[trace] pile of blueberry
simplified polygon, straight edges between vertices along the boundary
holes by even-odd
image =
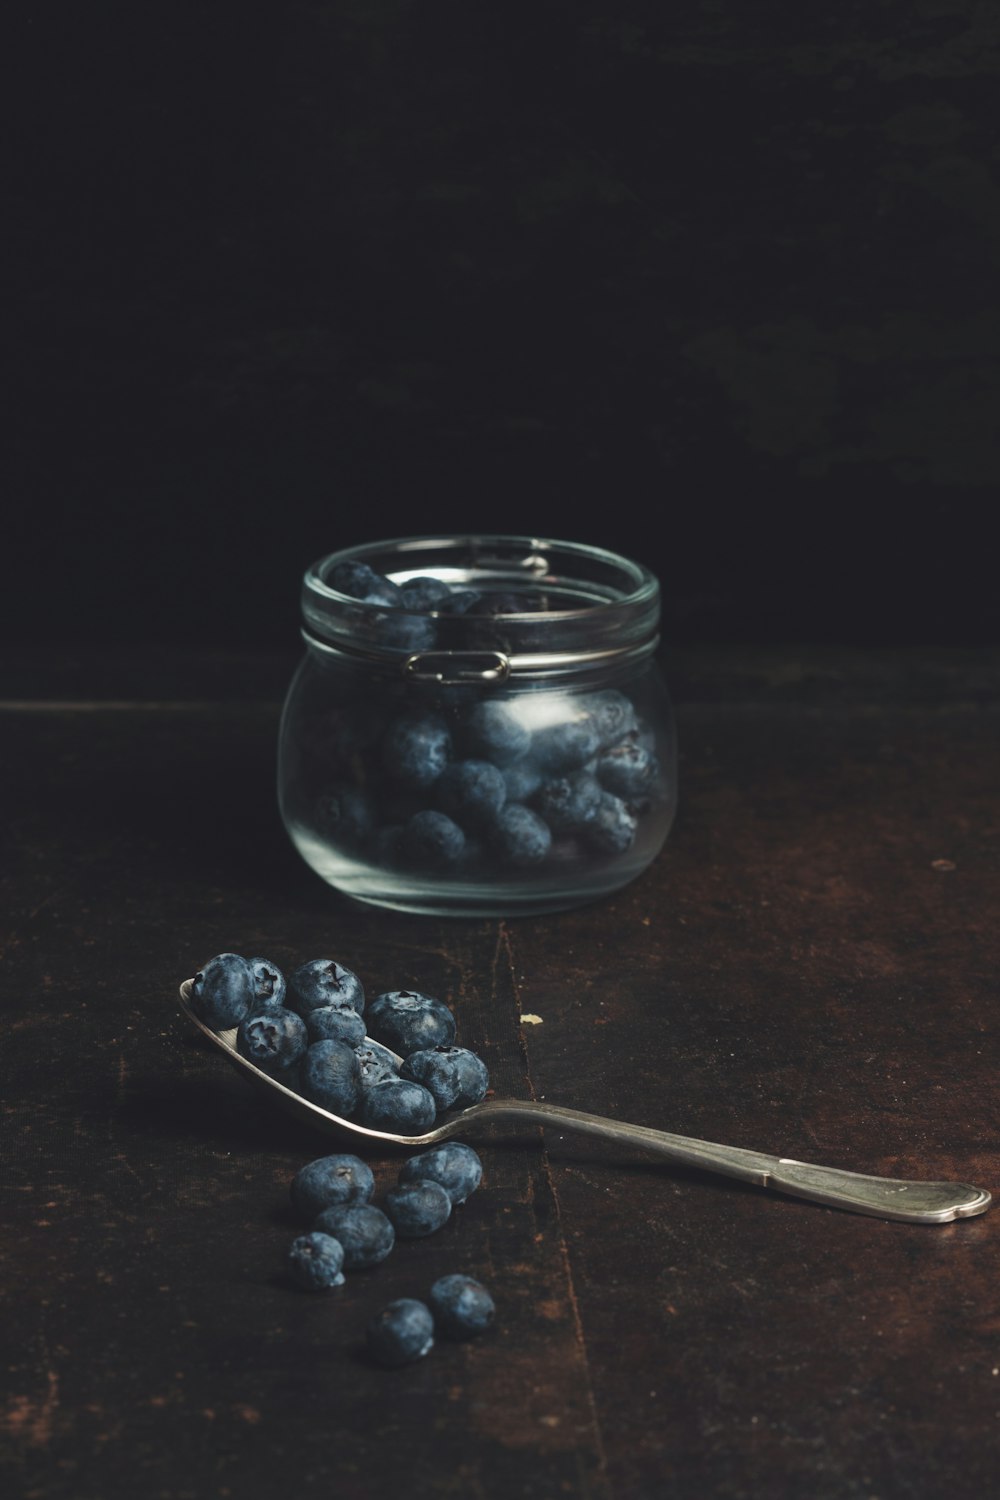
[[[636,841],[642,816],[665,792],[652,734],[629,697],[614,687],[586,693],[558,691],[501,695],[460,687],[442,690],[424,705],[410,697],[394,705],[389,694],[342,704],[311,734],[310,748],[318,785],[308,819],[325,843],[352,858],[383,868],[439,875],[529,870],[576,860],[592,861],[625,856]],[[434,619],[406,612],[426,608],[440,614],[482,615],[484,631],[499,613],[544,608],[544,596],[459,590],[431,577],[412,578],[400,586],[361,563],[341,562],[328,581],[340,591],[367,603],[400,609],[399,627],[431,634],[406,641],[414,652],[433,646]]]
[[[478,1156],[468,1145],[448,1141],[411,1158],[401,1167],[396,1186],[386,1193],[382,1208],[371,1202],[376,1185],[369,1166],[356,1156],[343,1153],[317,1159],[300,1169],[290,1185],[293,1210],[313,1228],[294,1239],[288,1254],[288,1272],[295,1286],[318,1293],[344,1284],[344,1272],[369,1268],[386,1259],[398,1238],[424,1237],[443,1227],[455,1206],[464,1202],[480,1184],[483,1170]],[[389,1303],[370,1323],[367,1332],[368,1351],[380,1364],[399,1365],[424,1356],[432,1346],[435,1329],[451,1338],[468,1338],[490,1326],[496,1312],[491,1295],[480,1283],[465,1275],[451,1274],[438,1279],[431,1288],[427,1304],[408,1297]]]
[[[481,1102],[490,1086],[486,1065],[474,1052],[457,1045],[454,1013],[439,999],[407,990],[384,992],[365,1009],[365,991],[357,974],[331,959],[317,959],[301,964],[288,978],[269,960],[224,952],[210,959],[192,979],[191,1006],[198,1018],[215,1031],[237,1028],[236,1047],[241,1056],[295,1092],[330,1112],[377,1130],[415,1136],[431,1128],[439,1112]]]

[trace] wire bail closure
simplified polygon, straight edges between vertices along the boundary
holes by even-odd
[[[455,650],[416,653],[405,660],[402,671],[405,677],[420,681],[451,685],[474,682],[487,683],[499,683],[507,680],[511,670],[509,657],[501,651],[467,652]]]

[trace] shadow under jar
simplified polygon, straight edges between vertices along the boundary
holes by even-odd
[[[658,641],[659,589],[654,575],[632,560],[583,544],[509,536],[452,536],[384,541],[333,553],[311,566],[303,579],[302,604],[306,655],[288,691],[279,736],[279,802],[287,831],[307,863],[331,885],[356,900],[415,913],[477,917],[530,914],[566,909],[601,898],[629,883],[649,865],[667,838],[676,806],[676,743],[671,703],[653,656]]]

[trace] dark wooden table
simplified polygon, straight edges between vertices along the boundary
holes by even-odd
[[[497,1092],[542,1098],[689,1134],[878,1173],[957,1178],[999,1188],[997,991],[1000,876],[1000,651],[826,652],[791,649],[666,653],[682,745],[681,812],[663,855],[637,883],[604,905],[540,919],[462,923],[358,909],[326,889],[291,850],[275,810],[273,767],[278,708],[290,660],[154,654],[11,654],[3,670],[3,1048],[3,1493],[28,1500],[290,1495],[480,1497],[984,1497],[1000,1486],[1000,1212],[942,1227],[905,1226],[818,1207],[555,1132],[483,1144],[484,1187],[443,1229],[321,1299],[293,1291],[283,1279],[290,1176],[331,1145],[263,1104],[193,1034],[174,1004],[178,982],[221,949],[266,954],[282,964],[331,955],[358,971],[371,991],[413,985],[454,1006],[464,1040],[487,1057]],[[369,1315],[454,1269],[488,1283],[499,1307],[495,1331],[394,1372],[371,1369],[357,1351]],[[381,1189],[393,1183],[399,1159],[373,1161]]]

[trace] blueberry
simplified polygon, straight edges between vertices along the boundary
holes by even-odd
[[[399,1076],[421,1084],[431,1092],[439,1111],[455,1106],[464,1107],[479,1102],[485,1097],[489,1084],[488,1072],[485,1065],[477,1055],[467,1049],[451,1046],[441,1046],[412,1053],[404,1060]]]
[[[385,1194],[384,1208],[393,1225],[398,1238],[414,1238],[427,1236],[437,1231],[447,1222],[452,1210],[451,1200],[445,1189],[434,1181],[428,1179],[398,1185]]]
[[[453,1014],[445,1004],[436,998],[405,990],[382,993],[372,1004],[369,1011],[368,1026],[370,1036],[403,1057],[414,1051],[439,1045],[449,1045],[455,1041],[456,1026]]]
[[[347,1270],[362,1269],[377,1264],[388,1256],[395,1244],[395,1233],[392,1223],[381,1209],[370,1203],[352,1203],[331,1206],[321,1211],[315,1220],[314,1229],[331,1235],[340,1241],[344,1250],[344,1265]]]
[[[370,1357],[383,1366],[398,1367],[414,1361],[426,1355],[433,1346],[434,1325],[432,1316],[425,1304],[410,1298],[401,1298],[390,1303],[367,1324],[366,1343]]]
[[[412,653],[428,650],[434,645],[437,633],[434,620],[425,615],[395,612],[378,615],[372,633],[382,644]]]
[[[448,765],[435,785],[433,791],[435,803],[463,826],[478,827],[488,823],[503,805],[507,797],[507,787],[503,773],[490,761],[470,759]]]
[[[320,1292],[344,1284],[345,1279],[342,1270],[345,1257],[343,1247],[336,1238],[321,1232],[310,1232],[296,1238],[291,1245],[288,1256],[288,1266],[291,1277],[295,1284],[305,1290]]]
[[[266,1010],[283,1008],[286,994],[286,982],[282,971],[267,959],[254,958],[249,960],[254,983],[255,996],[252,1007],[255,1013]]]
[[[363,1092],[361,1103],[361,1123],[370,1129],[405,1135],[421,1135],[433,1125],[436,1115],[436,1107],[433,1095],[420,1084],[400,1077],[373,1084]]]
[[[424,809],[411,817],[404,826],[400,841],[400,853],[405,863],[413,867],[434,870],[443,870],[458,863],[463,855],[466,840],[463,831],[447,814],[431,809]]]
[[[316,806],[316,823],[319,830],[324,836],[336,842],[348,845],[355,845],[363,841],[370,833],[374,825],[374,815],[368,799],[363,792],[353,788],[335,788],[325,792],[318,798]]]
[[[401,591],[398,586],[363,562],[353,561],[343,561],[332,569],[325,580],[329,586],[341,593],[364,602],[397,608],[401,601]]]
[[[404,825],[394,823],[379,829],[370,840],[367,852],[369,860],[378,867],[390,869],[398,868],[405,864],[405,856],[403,839]]]
[[[359,1013],[363,1013],[365,1002],[364,989],[357,975],[332,959],[318,959],[302,964],[289,978],[290,1004],[303,1015],[314,1009],[338,1003],[345,1000],[350,1002]]]
[[[627,737],[619,744],[604,752],[597,760],[597,777],[603,787],[608,791],[624,799],[640,799],[649,794],[658,770],[656,756],[633,737]]]
[[[448,584],[432,576],[421,575],[407,580],[400,585],[404,608],[413,611],[435,610],[446,606],[452,595],[452,591]]]
[[[369,1038],[362,1045],[355,1048],[360,1068],[360,1083],[363,1092],[376,1083],[388,1081],[399,1076],[399,1063],[387,1049]]]
[[[355,1049],[363,1042],[366,1033],[364,1020],[348,1001],[341,1001],[334,1005],[320,1007],[307,1013],[304,1022],[311,1042],[329,1039],[341,1041]]]
[[[531,735],[508,704],[492,699],[476,703],[466,715],[461,731],[464,742],[473,756],[489,760],[501,769],[525,756],[531,742]]]
[[[540,769],[529,759],[525,759],[503,769],[502,773],[506,790],[506,800],[512,803],[528,802],[540,786],[543,778]]]
[[[600,747],[600,738],[596,725],[586,713],[546,726],[536,731],[532,741],[532,754],[543,770],[556,773],[579,770],[596,755]]]
[[[451,1338],[462,1339],[477,1335],[491,1325],[495,1317],[495,1305],[492,1297],[483,1285],[471,1277],[460,1274],[451,1274],[440,1278],[433,1284],[428,1298],[436,1330]]]
[[[606,748],[612,746],[637,727],[637,718],[634,706],[626,696],[617,690],[610,689],[587,696],[585,702],[588,713],[597,731],[601,747]]]
[[[191,1007],[197,1017],[212,1030],[219,1031],[236,1027],[254,1008],[256,989],[251,965],[245,957],[231,953],[223,953],[212,958],[194,975],[191,991]]]
[[[502,864],[516,868],[529,867],[543,861],[550,849],[552,840],[551,831],[539,815],[522,804],[513,803],[504,806],[489,833],[490,842]]]
[[[534,806],[552,829],[561,832],[573,832],[583,827],[596,813],[602,794],[602,789],[595,777],[583,770],[566,776],[551,778],[542,784],[534,799]]]
[[[237,1032],[236,1045],[239,1054],[264,1071],[277,1075],[291,1067],[305,1054],[309,1040],[305,1024],[298,1013],[282,1008],[260,1012],[247,1017],[241,1022]]]
[[[360,1091],[360,1065],[353,1048],[343,1042],[329,1039],[316,1042],[309,1046],[301,1065],[301,1088],[304,1095],[319,1106],[341,1116],[349,1116],[356,1107]]]
[[[605,791],[601,797],[596,813],[583,832],[588,844],[599,852],[607,854],[621,854],[628,851],[635,839],[638,823],[637,815],[619,798]]]
[[[328,1207],[371,1201],[375,1188],[375,1180],[370,1167],[360,1158],[350,1154],[340,1153],[315,1159],[304,1166],[297,1172],[290,1186],[291,1202],[297,1214],[306,1222],[312,1223],[318,1214]]]
[[[399,1170],[398,1179],[400,1184],[423,1180],[435,1181],[447,1191],[453,1205],[462,1204],[479,1187],[482,1179],[482,1166],[479,1156],[469,1145],[455,1141],[447,1141],[434,1146],[408,1159]]]
[[[450,615],[460,616],[477,612],[482,602],[483,596],[478,590],[454,590],[448,599],[442,602],[440,606],[441,611]]]
[[[438,716],[412,716],[398,719],[390,726],[383,741],[382,760],[386,770],[405,784],[423,789],[432,785],[442,773],[449,759],[451,750],[451,738],[447,725]]]

